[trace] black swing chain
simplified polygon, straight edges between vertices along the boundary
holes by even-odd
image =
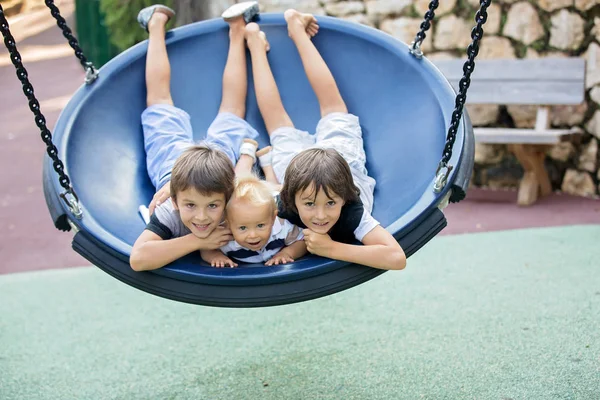
[[[475,16],[476,25],[471,31],[472,42],[467,48],[468,59],[463,66],[463,72],[464,74],[459,83],[459,92],[456,96],[455,103],[455,108],[453,112],[449,129],[447,135],[442,157],[437,168],[434,189],[437,192],[441,191],[446,184],[448,177],[453,166],[447,165],[452,155],[452,151],[458,129],[466,100],[467,92],[471,82],[470,77],[475,67],[475,58],[479,51],[479,45],[483,35],[483,26],[487,20],[487,9],[490,5],[492,0],[480,0],[480,7]],[[421,58],[423,54],[420,48],[421,44],[425,38],[425,32],[430,28],[431,22],[435,14],[434,12],[438,5],[438,0],[432,0],[429,5],[429,9],[425,14],[424,19],[409,51],[417,58]]]
[[[98,72],[92,62],[88,61],[79,45],[78,41],[74,36],[71,29],[68,26],[66,21],[62,16],[57,6],[55,5],[53,0],[45,0],[45,4],[50,9],[51,15],[57,20],[57,25],[61,30],[64,36],[74,51],[75,55],[86,72],[85,82],[88,84],[92,83],[98,77]]]
[[[440,164],[446,166],[452,155],[452,149],[455,141],[458,128],[463,112],[464,105],[466,101],[467,91],[471,82],[470,77],[475,68],[475,58],[479,51],[479,45],[483,35],[483,31],[482,27],[488,19],[487,9],[490,5],[492,0],[480,0],[480,7],[475,16],[476,25],[471,32],[472,43],[467,48],[468,59],[463,66],[463,72],[464,74],[459,83],[459,92],[456,97],[455,104],[455,108],[452,115],[451,124],[447,134],[447,139]]]
[[[28,74],[22,63],[21,57],[18,51],[15,40],[10,31],[8,22],[5,16],[2,6],[0,4],[0,31],[4,38],[4,43],[9,52],[10,58],[16,70],[16,74],[22,85],[23,91],[29,102],[29,107],[35,117],[35,122],[40,130],[42,139],[47,147],[47,154],[52,159],[54,169],[59,176],[60,185],[67,191],[61,195],[63,199],[69,206],[75,215],[79,218],[81,210],[78,205],[78,199],[71,185],[70,180],[64,170],[64,165],[58,156],[58,151],[52,140],[52,135],[46,125],[46,120],[41,112],[39,102],[35,96],[33,87],[28,78]],[[77,203],[73,203],[73,199],[68,197],[69,193]]]
[[[420,25],[420,29],[411,45],[410,53],[416,57],[420,59],[423,55],[422,51],[420,47],[426,37],[426,32],[431,26],[431,22],[435,16],[435,11],[439,4],[439,0],[432,0],[429,4],[427,13],[425,13],[423,22]]]

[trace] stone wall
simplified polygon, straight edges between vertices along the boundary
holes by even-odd
[[[586,102],[579,106],[552,106],[552,127],[580,127],[585,133],[576,142],[559,144],[548,151],[547,164],[555,189],[583,196],[597,196],[599,188],[600,173],[598,159],[598,144],[600,134],[600,0],[492,0],[478,59],[562,57],[581,57],[587,60],[586,83]],[[378,28],[407,43],[412,41],[428,8],[429,0],[261,0],[261,12],[280,12],[292,7],[306,12],[337,17]],[[464,57],[466,47],[470,42],[470,31],[474,23],[474,15],[479,6],[479,0],[440,0],[435,19],[422,47],[427,57],[432,59]],[[482,145],[477,145],[475,170],[472,182],[476,185],[498,188],[516,186],[522,174],[521,167],[503,145]],[[501,106],[479,105],[467,107],[475,126],[500,126],[533,127],[537,108],[530,106]],[[231,1],[218,0],[218,9]]]
[[[33,11],[39,9],[46,8],[44,0],[0,0],[0,4],[2,7],[6,16],[9,17],[22,13]],[[60,5],[61,1],[55,1],[56,5]]]

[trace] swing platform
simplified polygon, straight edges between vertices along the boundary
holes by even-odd
[[[44,190],[50,212],[58,229],[77,228],[72,247],[91,262],[119,280],[145,291],[174,300],[211,306],[240,307],[268,306],[303,301],[337,292],[374,278],[385,271],[309,255],[289,265],[267,267],[255,264],[242,265],[234,269],[215,269],[204,263],[197,254],[192,254],[156,271],[135,273],[129,266],[128,258],[134,242],[146,225],[138,213],[138,205],[149,203],[155,191],[147,175],[140,116],[145,107],[144,71],[147,42],[143,42],[122,53],[103,67],[96,81],[79,89],[61,114],[54,132],[54,139],[82,208],[82,218],[76,218],[59,196],[63,190],[48,157],[44,165]],[[359,116],[363,132],[369,174],[377,180],[373,215],[400,243],[409,257],[444,228],[446,221],[439,206],[450,200],[457,201],[464,197],[473,164],[474,144],[472,129],[466,113],[460,123],[449,164],[453,166],[448,175],[448,183],[438,192],[433,187],[455,104],[455,94],[450,84],[430,61],[413,57],[406,45],[375,29],[328,17],[318,17],[321,31],[313,40],[332,72],[350,111]],[[228,43],[227,24],[219,19],[190,24],[167,33],[167,43],[172,69],[172,95],[175,104],[191,115],[195,139],[200,140],[217,113]],[[263,14],[259,23],[269,38],[271,49],[268,55],[285,107],[298,128],[313,132],[320,117],[318,103],[305,75],[297,52],[288,36],[282,14]],[[261,133],[260,147],[268,145],[268,137],[256,103],[250,71],[246,119]]]

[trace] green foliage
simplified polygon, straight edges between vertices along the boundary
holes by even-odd
[[[421,15],[417,12],[416,8],[413,3],[408,9],[406,16],[413,18],[423,18],[423,15]]]
[[[498,32],[503,32],[505,26],[507,21],[507,13],[503,10],[502,9],[500,24]]]
[[[124,50],[143,40],[147,39],[148,34],[139,25],[137,21],[137,14],[142,8],[159,3],[173,7],[173,0],[100,0],[100,7],[105,16],[104,21],[109,33],[111,42],[120,50]],[[167,26],[167,29],[175,22],[171,20]]]
[[[525,58],[527,51],[527,46],[526,46],[522,43],[517,41],[513,41],[512,43],[515,51],[516,57],[520,59]]]
[[[546,45],[546,40],[544,39],[540,39],[536,41],[532,43],[531,43],[530,47],[533,48],[536,52],[541,53],[545,51],[547,46]]]
[[[474,22],[474,17],[478,8],[474,8],[469,4],[467,0],[457,0],[455,7],[449,12],[454,15],[469,21],[470,22]]]

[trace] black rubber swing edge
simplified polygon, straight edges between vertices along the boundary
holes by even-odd
[[[52,163],[48,155],[46,154],[43,160],[43,168],[42,175],[43,191],[49,212],[55,227],[59,230],[64,231],[70,231],[71,229],[67,215],[63,208],[61,200],[52,185],[52,175],[54,172],[52,168]]]
[[[386,271],[353,264],[323,274],[292,281],[261,285],[238,286],[218,285],[211,285],[168,278],[151,272],[134,272],[129,265],[128,258],[96,240],[86,232],[80,231],[75,235],[72,245],[75,251],[105,272],[126,284],[151,294],[176,301],[193,304],[217,307],[240,308],[275,306],[305,301],[329,295],[363,283],[378,276]],[[396,237],[408,257],[413,254],[422,247],[446,226],[446,220],[440,209],[434,208],[431,212],[405,229]]]
[[[455,203],[459,202],[465,198],[474,166],[475,146],[475,138],[472,123],[465,107],[463,113],[463,117],[465,137],[463,144],[462,154],[460,162],[457,168],[456,174],[452,186],[452,193],[450,197],[450,202]]]

